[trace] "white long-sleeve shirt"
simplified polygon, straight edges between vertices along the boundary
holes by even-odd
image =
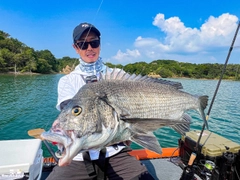
[[[88,76],[94,75],[93,74],[88,73],[84,72],[81,71],[78,64],[78,66],[76,66],[75,70],[70,73],[71,74],[66,75],[61,78],[60,79],[58,83],[58,101],[56,107],[60,112],[60,104],[64,101],[71,99],[78,91],[84,84],[85,86],[85,81],[84,79]],[[113,146],[106,147],[106,157],[110,157],[116,154],[122,150],[125,146],[123,144],[121,145],[119,144],[113,147]],[[97,150],[89,150],[89,153],[91,160],[95,160],[99,158],[99,151]],[[82,161],[83,161],[83,158],[82,153],[80,153],[76,156],[75,156],[73,160]],[[99,78],[100,74],[98,73],[99,74],[95,74],[99,80]],[[106,67],[103,67],[104,71],[106,70]],[[111,71],[113,69],[107,69]]]

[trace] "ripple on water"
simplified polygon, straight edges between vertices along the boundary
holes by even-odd
[[[0,82],[0,140],[15,139],[24,139],[29,138],[26,132],[30,129],[41,128],[48,129],[59,113],[55,107],[57,99],[57,85],[59,78],[63,75],[43,75],[21,76],[0,75]],[[240,143],[240,129],[238,125],[240,118],[240,82],[232,81],[224,81],[223,79],[211,111],[208,122],[209,124],[209,130],[222,135],[236,142]],[[178,81],[182,83],[185,91],[195,95],[209,95],[209,105],[212,99],[218,80],[205,80],[183,79],[170,79],[174,81]],[[154,132],[162,146],[162,147],[177,146],[177,141],[180,137],[180,135],[169,127],[164,127]],[[203,123],[201,116],[196,111],[191,111],[187,112],[192,116],[191,130],[196,129],[201,130]],[[207,113],[209,106],[204,110]]]

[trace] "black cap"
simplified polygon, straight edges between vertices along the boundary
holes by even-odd
[[[98,37],[100,37],[100,35],[101,35],[99,30],[94,26],[92,24],[88,23],[84,22],[86,23],[82,23],[75,27],[74,31],[73,32],[73,41],[76,42],[86,30],[92,31],[95,32]]]

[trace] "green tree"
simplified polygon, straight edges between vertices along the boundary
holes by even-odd
[[[129,64],[125,66],[124,67],[123,69],[127,72],[138,75],[139,74],[144,75],[148,74],[146,73],[148,64],[145,62],[136,62],[138,63],[130,64]]]
[[[58,72],[58,64],[55,57],[54,56],[49,50],[40,50],[42,51],[37,51],[37,57],[40,59],[45,59],[51,67],[53,71]]]
[[[5,32],[0,30],[0,40],[2,40],[10,37],[10,35],[9,34]]]
[[[24,69],[23,67],[22,72],[35,72],[37,69],[37,61],[36,54],[32,48],[26,48],[23,53],[23,55],[26,60],[24,64]]]
[[[173,74],[169,69],[163,67],[161,68],[160,69],[158,73],[162,78],[170,78],[174,75]]]
[[[106,66],[110,68],[116,68],[123,69],[124,66],[120,64],[115,65],[111,63],[108,62],[104,64],[106,65]]]
[[[5,60],[1,55],[1,49],[0,52],[0,73],[2,71],[6,71],[6,68],[5,68],[7,64],[5,61]]]
[[[71,58],[68,56],[66,56],[60,59],[57,59],[58,68],[57,66],[58,72],[61,71],[68,66],[73,70],[79,63],[79,60],[76,58]]]
[[[0,68],[4,70],[5,71],[9,69],[14,69],[14,65],[13,67],[14,63],[13,60],[14,54],[12,52],[5,48],[1,49],[0,50],[0,56],[2,60],[0,61],[2,62]]]
[[[49,64],[47,60],[40,58],[39,57],[37,64],[37,71],[38,73],[47,74],[51,72],[52,68],[50,64]]]

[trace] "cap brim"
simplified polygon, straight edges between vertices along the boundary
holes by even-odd
[[[94,27],[89,27],[87,28],[76,36],[74,39],[74,41],[76,41],[80,39],[83,33],[87,32],[85,31],[93,32],[99,37],[100,37],[100,32],[98,31],[99,30]],[[90,31],[89,30],[90,28]]]

